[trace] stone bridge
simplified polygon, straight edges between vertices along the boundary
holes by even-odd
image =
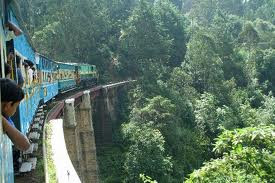
[[[125,90],[134,81],[125,81],[123,82],[96,87],[82,92],[80,92],[57,104],[49,114],[47,119],[52,125],[51,149],[56,170],[56,174],[57,182],[71,182],[94,183],[99,182],[96,152],[96,146],[100,146],[112,143],[112,122],[116,121],[117,115],[116,107],[118,103],[118,95],[121,90]],[[46,183],[49,181],[49,179],[46,170]]]

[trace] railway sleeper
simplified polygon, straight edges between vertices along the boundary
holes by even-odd
[[[37,132],[31,132],[29,135],[29,139],[32,140],[39,140],[40,136],[41,135]]]
[[[22,163],[22,164],[19,170],[19,173],[24,173],[31,172],[32,168],[32,162],[26,162]]]
[[[29,149],[28,150],[23,152],[23,155],[26,155],[33,154],[34,151],[35,153],[38,149],[38,143],[32,143]]]
[[[42,129],[42,125],[39,123],[34,123],[32,126],[32,130],[35,131],[36,130],[41,131]]]

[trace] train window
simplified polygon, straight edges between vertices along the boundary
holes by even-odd
[[[51,74],[49,72],[47,78],[48,76],[48,82],[51,82]]]

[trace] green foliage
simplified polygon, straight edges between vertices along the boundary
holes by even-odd
[[[140,174],[140,177],[144,183],[157,183],[157,181],[153,180],[151,180],[153,179],[148,176],[143,175],[145,174]]]
[[[257,112],[257,115],[259,123],[268,125],[271,124],[275,124],[275,99],[274,97],[269,95],[264,97],[263,105],[261,106]]]
[[[267,91],[273,91],[271,92],[275,93],[275,50],[273,49],[270,49],[263,51],[263,54],[258,54],[263,56],[261,57],[257,63],[257,70],[259,73],[259,79],[260,83],[267,85]]]
[[[257,18],[261,18],[261,19],[269,21],[274,24],[275,20],[274,18],[274,14],[275,2],[272,0],[254,0],[250,1],[246,1],[246,2],[245,16],[250,19],[253,20]]]
[[[125,160],[125,154],[123,153],[123,149],[115,146],[109,146],[111,147],[107,147],[97,148],[97,156],[100,174],[100,180],[105,183],[118,183],[122,181],[125,175],[125,173],[122,168]]]
[[[192,2],[192,9],[190,10],[190,14],[192,18],[192,20],[195,20],[199,25],[206,26],[212,23],[212,21],[215,15],[217,9],[217,5],[215,1],[209,0],[196,0]]]
[[[253,26],[254,25],[250,22],[245,24],[243,30],[240,34],[239,36],[240,42],[242,42],[249,50],[258,43],[260,38],[259,37],[258,33]]]
[[[53,160],[51,141],[52,131],[52,125],[49,123],[47,123],[46,126],[46,140],[45,144],[47,149],[46,161],[48,161],[43,163],[46,163],[47,167],[48,174],[49,178],[49,182],[52,183],[56,182],[57,178],[56,172],[56,168]]]
[[[31,36],[37,51],[53,59],[58,61],[90,63],[97,65],[102,76],[103,69],[107,69],[110,64],[111,51],[108,45],[109,44],[109,40],[111,28],[110,21],[105,7],[101,6],[101,4],[94,1],[85,0],[81,1],[60,1],[58,2],[50,0],[45,1],[37,0],[32,1],[28,0],[29,1],[20,1],[20,5],[30,4],[30,8],[22,9],[22,11],[33,16],[29,17],[25,17],[25,21],[29,25],[34,25],[34,27],[30,27]]]
[[[261,43],[259,43],[259,46],[264,49],[269,48],[275,48],[274,45],[273,41],[275,40],[275,26],[271,23],[267,21],[265,21],[261,19],[257,19],[253,22],[254,24],[256,29],[259,35]]]
[[[140,76],[144,73],[144,69],[148,69],[147,67],[149,63],[157,63],[162,64],[166,62],[169,58],[170,48],[173,41],[165,31],[152,5],[144,0],[141,0],[133,11],[132,15],[130,16],[128,21],[125,27],[125,29],[121,30],[121,34],[120,38],[121,44],[121,48],[125,58],[121,60],[123,63],[122,67],[126,67],[127,71],[133,76]],[[131,62],[127,61],[131,59]]]
[[[230,154],[230,156],[226,155],[221,159],[214,160],[210,162],[205,164],[201,169],[192,173],[190,177],[186,182],[228,182],[226,183],[235,182],[235,183],[242,182],[258,182],[256,183],[264,182],[268,182],[269,179],[261,178],[263,174],[271,173],[273,172],[266,171],[257,172],[257,169],[263,166],[268,166],[270,160],[271,162],[274,157],[270,156],[270,154],[264,152],[258,151],[253,148],[244,148],[241,152],[236,153],[234,152]],[[240,168],[234,168],[238,166]],[[266,162],[268,163],[261,163]]]
[[[231,107],[225,105],[219,106],[218,102],[219,102],[213,95],[208,93],[203,93],[205,94],[202,94],[200,99],[196,101],[194,113],[195,115],[195,119],[196,125],[201,134],[205,135],[211,139],[216,136],[219,132],[220,127],[221,128],[232,129],[238,127],[239,127],[238,118],[238,117],[235,112]]]
[[[126,154],[126,159],[124,165],[127,177],[125,176],[126,182],[136,182],[139,178],[139,174],[145,173],[151,177],[160,180],[161,182],[165,182],[165,178],[172,168],[171,157],[166,155],[164,145],[165,141],[160,131],[149,126],[144,124],[140,125],[134,122],[127,123],[129,124],[124,124],[122,128],[124,137],[124,139],[130,142],[129,150]]]
[[[207,163],[200,169],[193,172],[187,182],[252,182],[269,182],[275,179],[273,173],[275,169],[274,159],[275,161],[274,148],[274,132],[275,128],[273,124],[272,126],[266,126],[252,127],[241,129],[234,131],[226,131],[221,134],[217,139],[214,150],[218,153],[223,153],[223,157],[211,161]]]
[[[231,92],[232,102],[232,109],[238,112],[235,112],[235,116],[237,117],[239,125],[235,127],[256,126],[260,124],[264,125],[273,124],[274,124],[274,112],[273,108],[275,101],[274,102],[274,97],[270,95],[266,96],[262,94],[259,90],[253,91],[261,96],[258,100],[260,100],[260,104],[256,108],[251,104],[255,103],[255,98],[259,96],[253,94],[249,96],[250,95],[249,91],[241,90],[234,90]]]
[[[275,148],[274,143],[275,138],[274,133],[275,128],[274,125],[270,125],[272,126],[266,126],[250,127],[242,129],[238,129],[233,131],[225,131],[218,137],[216,142],[215,145],[214,151],[221,154],[224,153],[229,153],[232,149],[234,150],[238,150],[238,148],[248,147],[252,147],[257,149],[260,150],[264,149],[271,152],[274,152]]]
[[[143,108],[142,109],[134,108],[132,111],[131,117],[131,121],[139,123],[148,123],[146,124],[152,123],[151,125],[155,126],[156,127],[165,127],[165,125],[174,122],[173,116],[175,116],[175,105],[171,103],[171,101],[160,96],[157,96],[153,98],[149,100],[148,99],[148,104]]]
[[[182,14],[167,0],[163,0],[161,1],[157,1],[156,6],[156,11],[159,16],[166,33],[167,33],[172,40],[173,41],[171,47],[169,63],[167,65],[174,67],[176,66],[180,66],[184,58],[186,50],[186,44],[184,44],[186,41],[186,35],[185,31],[186,21]]]
[[[221,67],[222,65],[221,59],[216,55],[216,46],[211,36],[201,31],[197,31],[192,37],[187,46],[186,60],[183,66],[187,69],[189,75],[192,77],[193,85],[199,92],[208,91],[215,91],[223,78],[223,75]]]
[[[217,0],[216,3],[217,1],[217,6],[220,10],[221,9],[228,14],[236,15],[241,16],[244,14],[244,7],[245,9],[243,2],[243,0]]]
[[[163,133],[165,135],[166,143],[166,148],[169,152],[169,154],[172,154],[173,172],[171,172],[171,182],[177,182],[190,173],[195,169],[200,167],[205,160],[212,156],[212,152],[209,152],[210,145],[208,140],[202,136],[196,131],[191,128],[182,127],[181,124],[173,124],[166,128]]]
[[[219,124],[217,120],[216,110],[217,108],[217,102],[214,97],[213,95],[206,93],[204,95],[203,93],[200,99],[201,100],[197,100],[194,113],[195,113],[195,116],[196,120],[195,120],[197,127],[201,133],[206,135],[210,137],[217,133],[217,131]]]

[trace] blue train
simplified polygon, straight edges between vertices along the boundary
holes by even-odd
[[[1,13],[0,18],[1,19],[0,32],[1,77],[5,77],[4,63],[8,63],[11,67],[11,73],[10,78],[19,83],[18,70],[19,68],[23,76],[24,82],[22,86],[25,94],[25,97],[19,106],[13,120],[16,126],[23,134],[27,135],[29,131],[34,117],[39,105],[43,104],[49,101],[59,94],[83,85],[90,86],[97,83],[98,77],[96,66],[87,64],[57,62],[38,53],[36,51],[32,45],[27,33],[24,29],[17,14],[16,6],[14,0],[7,1],[3,0],[0,0],[0,9]],[[3,132],[1,118],[0,119],[0,182],[14,182],[14,178],[12,156],[12,145],[8,137]]]

